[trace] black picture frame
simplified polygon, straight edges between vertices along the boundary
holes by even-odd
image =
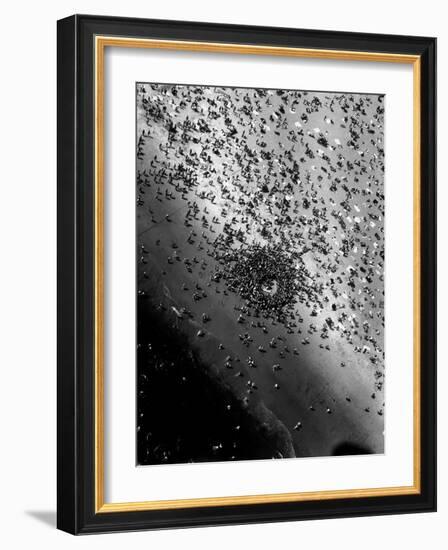
[[[378,515],[436,511],[436,128],[436,38],[245,26],[78,15],[58,21],[58,127],[58,333],[57,434],[58,438],[57,505],[57,527],[73,534],[136,530]],[[420,139],[421,147],[420,180],[421,253],[420,376],[420,460],[420,492],[415,494],[360,497],[337,499],[152,510],[116,511],[98,513],[95,509],[95,362],[95,238],[95,199],[94,40],[96,35],[268,46],[384,53],[419,56],[421,71]]]

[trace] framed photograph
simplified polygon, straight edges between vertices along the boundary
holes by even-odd
[[[431,38],[74,15],[58,22],[58,527],[72,534],[432,511],[436,508],[435,397],[436,332],[435,157],[436,40]]]

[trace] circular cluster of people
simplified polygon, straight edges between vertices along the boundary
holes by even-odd
[[[222,252],[217,248],[216,256],[224,261],[222,271],[217,276],[222,275],[224,280],[230,289],[236,292],[247,301],[250,307],[254,309],[256,315],[261,313],[265,317],[282,321],[286,321],[288,312],[292,313],[295,300],[302,287],[299,282],[300,274],[295,265],[293,256],[285,253],[279,245],[269,246],[261,246],[256,244],[248,247],[243,246],[237,251],[230,249]]]

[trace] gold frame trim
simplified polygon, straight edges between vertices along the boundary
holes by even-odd
[[[421,434],[420,417],[421,399],[420,376],[420,326],[421,304],[420,283],[421,261],[420,171],[421,159],[420,127],[421,121],[421,56],[397,54],[265,46],[186,41],[127,38],[111,36],[96,36],[94,45],[95,65],[95,355],[94,359],[95,379],[95,504],[95,513],[123,512],[269,503],[292,502],[421,494]],[[204,52],[297,57],[305,58],[413,64],[413,240],[413,283],[414,319],[413,332],[414,338],[413,361],[413,456],[414,460],[413,485],[407,486],[308,492],[269,494],[136,502],[106,503],[104,499],[104,71],[104,55],[106,47],[142,48]]]

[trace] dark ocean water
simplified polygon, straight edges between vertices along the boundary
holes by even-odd
[[[180,332],[169,318],[152,306],[145,297],[138,297],[138,353],[137,442],[137,462],[141,465],[213,461],[277,458],[283,457],[284,447],[282,435],[274,432],[266,425],[255,418],[251,413],[218,378],[210,376],[210,367],[201,363],[188,338]]]

